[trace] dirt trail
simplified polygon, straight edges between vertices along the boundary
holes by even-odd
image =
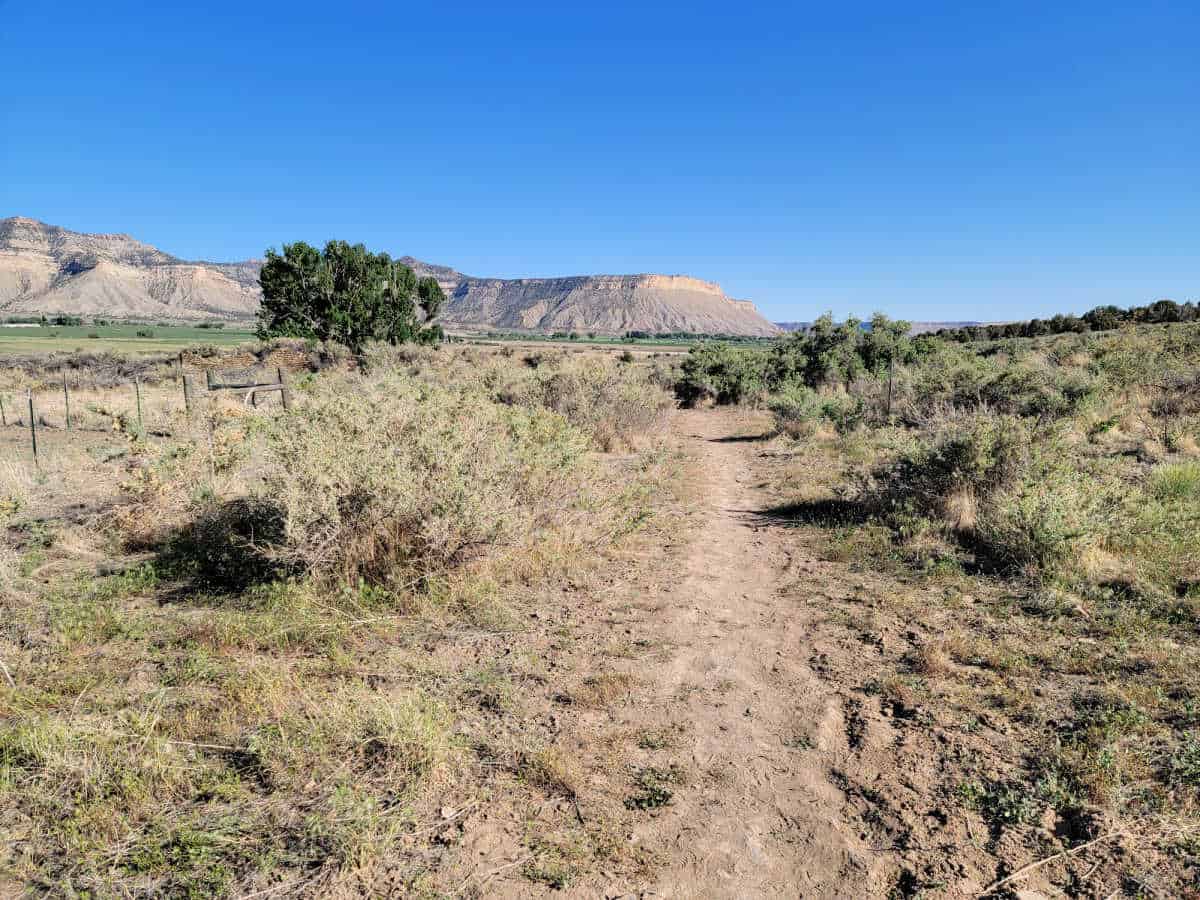
[[[837,770],[858,764],[848,744],[843,700],[811,670],[810,616],[803,599],[785,594],[785,583],[796,583],[786,535],[760,517],[767,500],[756,486],[751,464],[760,447],[736,432],[738,421],[726,413],[681,412],[677,424],[704,470],[706,508],[704,521],[662,616],[663,634],[673,648],[668,657],[638,672],[658,695],[640,715],[647,725],[674,717],[686,730],[679,756],[690,753],[696,782],[678,791],[677,800],[635,832],[635,839],[669,849],[670,858],[653,887],[653,895],[669,897],[764,896],[840,897],[885,895],[895,868],[870,846],[838,780]]]

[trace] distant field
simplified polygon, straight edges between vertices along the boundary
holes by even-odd
[[[89,350],[140,353],[167,352],[201,344],[228,346],[253,340],[253,332],[247,329],[227,326],[219,329],[190,326],[169,326],[121,324],[104,326],[89,326],[0,327],[0,354],[17,353]]]

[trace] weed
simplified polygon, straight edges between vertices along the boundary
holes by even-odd
[[[683,771],[673,764],[667,768],[645,767],[637,771],[634,778],[635,792],[624,800],[626,808],[633,810],[649,810],[667,805],[674,795],[672,788],[683,782]]]

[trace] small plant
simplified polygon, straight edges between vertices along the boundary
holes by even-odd
[[[1187,735],[1175,750],[1169,762],[1169,781],[1174,785],[1188,788],[1194,791],[1200,791],[1200,733],[1193,732]]]
[[[625,807],[632,810],[648,810],[665,806],[673,797],[672,787],[680,784],[683,780],[682,771],[673,764],[665,769],[650,767],[641,768],[636,774],[634,781],[637,790],[625,800]]]
[[[1016,781],[988,781],[983,783],[965,782],[958,786],[956,794],[964,805],[979,812],[991,827],[998,830],[1008,826],[1029,824],[1036,820],[1042,809],[1042,804],[1026,784]]]
[[[639,748],[654,751],[665,749],[673,745],[673,736],[669,729],[662,728],[658,729],[649,729],[639,732],[636,743]]]
[[[139,338],[154,338],[155,332],[151,329],[146,329],[136,329],[136,336]]]

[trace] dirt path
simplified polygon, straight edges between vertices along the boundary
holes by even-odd
[[[785,594],[795,568],[784,535],[760,518],[767,500],[755,485],[752,462],[760,448],[735,431],[738,421],[724,412],[681,412],[677,424],[701,464],[707,490],[705,519],[663,615],[663,632],[674,647],[670,657],[638,673],[656,687],[657,699],[641,716],[647,724],[677,717],[686,735],[680,754],[689,753],[698,776],[664,812],[635,831],[635,839],[670,848],[671,860],[658,877],[653,893],[665,897],[872,896],[886,893],[885,866],[847,812],[847,797],[830,773],[854,762],[848,748],[842,701],[810,668],[809,614],[802,599]]]

